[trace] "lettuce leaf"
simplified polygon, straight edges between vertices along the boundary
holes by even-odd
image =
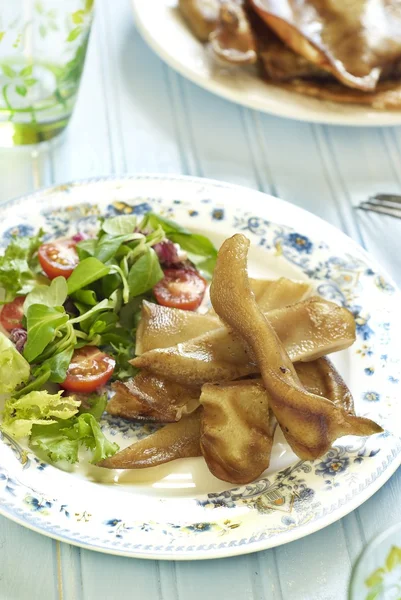
[[[62,306],[66,300],[67,296],[67,280],[63,277],[59,276],[51,281],[50,285],[36,285],[32,291],[27,296],[24,302],[23,309],[24,307],[24,314],[27,315],[30,306],[36,304],[44,305],[48,307],[55,307]]]
[[[38,425],[33,425],[30,441],[31,446],[36,447],[43,451],[51,461],[55,462],[63,460],[73,463],[78,462],[78,455],[80,447],[85,447],[92,452],[91,464],[95,464],[106,458],[115,454],[119,449],[118,445],[107,440],[94,416],[89,413],[85,413],[63,422],[58,422],[48,426]]]
[[[63,391],[60,391],[56,394],[50,394],[46,391],[33,391],[19,398],[11,398],[6,401],[5,407],[3,413],[3,421],[1,427],[8,433],[16,438],[28,436],[31,432],[33,425],[38,424],[46,426],[57,422],[56,419],[66,420],[70,418],[77,413],[80,405],[79,401],[75,400],[73,396],[62,396]]]
[[[0,333],[0,394],[5,394],[13,392],[18,385],[27,381],[30,375],[30,365],[18,351],[13,344],[4,334]]]
[[[27,331],[28,335],[24,350],[24,356],[29,362],[33,362],[53,340],[58,330],[69,321],[69,317],[62,306],[54,307],[46,306],[42,304],[31,304],[27,311]]]
[[[41,229],[36,236],[28,237],[13,238],[7,247],[3,256],[0,257],[0,286],[5,292],[4,302],[11,302],[18,294],[24,295],[31,291],[37,282],[37,275],[40,270],[37,255],[37,251],[42,242],[43,232]]]

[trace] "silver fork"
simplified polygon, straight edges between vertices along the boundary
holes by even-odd
[[[355,209],[378,213],[401,219],[401,195],[391,194],[376,194],[360,204]]]

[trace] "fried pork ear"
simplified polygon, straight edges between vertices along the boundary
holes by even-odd
[[[237,484],[246,484],[258,478],[269,465],[274,433],[277,423],[275,418],[269,406],[269,398],[261,380],[245,380],[220,385],[208,384],[203,386],[200,401],[203,408],[201,423],[200,441],[202,453],[212,474],[222,480]]]
[[[265,312],[286,307],[297,303],[305,299],[311,294],[312,290],[310,283],[301,281],[295,281],[284,277],[274,280],[250,279],[250,286],[256,301],[260,309]]]
[[[238,334],[245,346],[251,350],[259,367],[264,385],[269,395],[271,407],[291,448],[301,458],[306,460],[318,458],[330,448],[334,440],[345,435],[369,435],[382,431],[381,427],[369,419],[354,416],[339,408],[329,400],[306,391],[302,385],[289,356],[271,324],[259,309],[250,290],[247,272],[247,255],[250,241],[241,234],[237,234],[225,241],[219,251],[210,292],[211,300],[215,310],[222,320]]]
[[[225,0],[221,5],[216,26],[209,36],[211,47],[217,57],[226,62],[239,65],[252,64],[257,61],[257,57],[255,43],[252,30],[245,11],[239,2],[235,0]]]
[[[310,283],[301,281],[295,281],[284,277],[274,280],[256,279],[250,278],[250,286],[259,307],[264,312],[286,307],[306,299],[311,294],[312,290]],[[212,307],[207,315],[217,315]]]
[[[297,374],[304,388],[309,392],[316,395],[325,397],[331,401],[338,407],[343,409],[350,414],[355,415],[354,404],[353,398],[350,391],[344,381],[331,362],[327,357],[322,357],[311,362],[299,362],[294,365]]]
[[[203,383],[228,381],[259,372],[259,367],[251,351],[245,348],[240,337],[223,327],[209,332],[199,337],[164,349],[156,348],[145,353],[131,361],[136,367],[143,368],[162,378],[170,379],[185,385],[201,386]],[[267,318],[282,342],[292,362],[307,361],[349,347],[355,340],[355,322],[351,312],[333,303],[320,298],[313,297],[305,301],[267,313]]]
[[[136,337],[136,355],[140,355],[150,350],[158,348],[166,348],[199,336],[207,332],[222,327],[222,323],[213,310],[209,311],[206,315],[190,311],[161,306],[154,303],[143,301],[141,319],[138,326]],[[298,282],[283,278],[275,280],[250,279],[251,288],[254,293],[258,305],[265,311],[284,307],[302,300],[310,294],[311,288],[310,284],[306,282]]]
[[[202,387],[200,402],[203,407],[200,436],[202,453],[212,474],[222,480],[237,484],[246,484],[260,476],[269,465],[272,445],[277,422],[269,405],[269,397],[261,379],[252,379],[220,384],[207,384]],[[330,361],[323,357],[308,363],[296,363],[295,368],[302,384],[308,392],[327,398],[339,407],[354,415],[353,399],[346,385]]]
[[[143,301],[142,306],[141,319],[137,329],[135,354],[139,355],[156,348],[163,348],[175,345],[188,339],[197,337],[209,331],[220,328],[222,325],[220,320],[216,315],[202,314],[190,311],[166,307],[145,301]]]
[[[125,382],[116,382],[111,385],[115,394],[108,403],[106,409],[109,414],[129,419],[140,420],[149,420],[167,423],[177,421],[184,415],[194,411],[199,405],[200,389],[181,385],[176,383],[158,378],[143,370],[133,378]]]
[[[159,465],[177,459],[181,458],[201,456],[199,440],[201,409],[175,423],[168,424],[149,436],[135,443],[111,457],[100,462],[98,466],[111,469],[139,469]]]
[[[177,421],[198,408],[201,391],[199,387],[192,388],[159,378],[143,370],[134,378],[124,383],[120,382],[114,383],[112,387],[116,393],[105,408],[109,414],[133,420],[150,420],[164,423]],[[353,399],[346,385],[332,364],[325,356],[312,362],[304,363],[299,362],[295,364],[296,371],[304,387],[310,392],[327,398],[350,413],[354,415]]]
[[[401,55],[401,3],[397,1],[391,3],[387,0],[355,0],[346,3],[342,0],[272,0],[251,0],[252,5],[263,20],[295,53],[301,55],[312,63],[330,72],[344,85],[364,91],[374,90],[381,74],[382,67],[396,61]]]
[[[208,39],[211,32],[216,28],[220,7],[220,0],[179,0],[178,6],[181,13],[194,35],[202,42],[206,42]]]

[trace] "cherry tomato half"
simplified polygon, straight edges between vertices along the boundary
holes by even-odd
[[[5,304],[1,310],[0,315],[0,320],[1,324],[5,330],[10,331],[15,328],[19,328],[22,326],[23,312],[23,305],[25,300],[25,296],[17,297],[10,303]]]
[[[76,242],[70,239],[46,243],[40,246],[38,253],[39,261],[43,270],[47,276],[51,279],[61,276],[68,278],[78,264],[79,260],[76,250]]]
[[[182,269],[166,269],[164,272],[164,277],[153,289],[154,294],[158,303],[164,306],[194,311],[199,307],[203,299],[207,286],[207,282],[197,271]]]
[[[111,377],[115,367],[115,359],[93,346],[86,346],[75,351],[68,369],[66,378],[61,387],[69,391],[79,393],[92,393],[98,388],[106,384]]]

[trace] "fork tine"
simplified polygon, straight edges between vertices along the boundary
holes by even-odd
[[[401,208],[397,208],[393,207],[394,208],[387,207],[372,203],[368,202],[363,202],[358,206],[355,207],[355,209],[362,210],[369,212],[372,212],[385,215],[390,216],[401,219]]]
[[[378,199],[374,197],[367,199],[369,200],[363,203],[365,203],[371,206],[387,207],[388,208],[397,210],[401,210],[401,203],[396,203],[390,200],[378,200]]]
[[[393,194],[375,194],[375,195],[369,198],[369,200],[377,201],[379,202],[390,203],[401,204],[401,195]]]
[[[369,209],[377,209],[381,211],[385,211],[385,213],[389,213],[400,214],[401,212],[401,206],[396,206],[389,204],[376,203],[369,200],[367,201],[361,202],[360,206]]]

